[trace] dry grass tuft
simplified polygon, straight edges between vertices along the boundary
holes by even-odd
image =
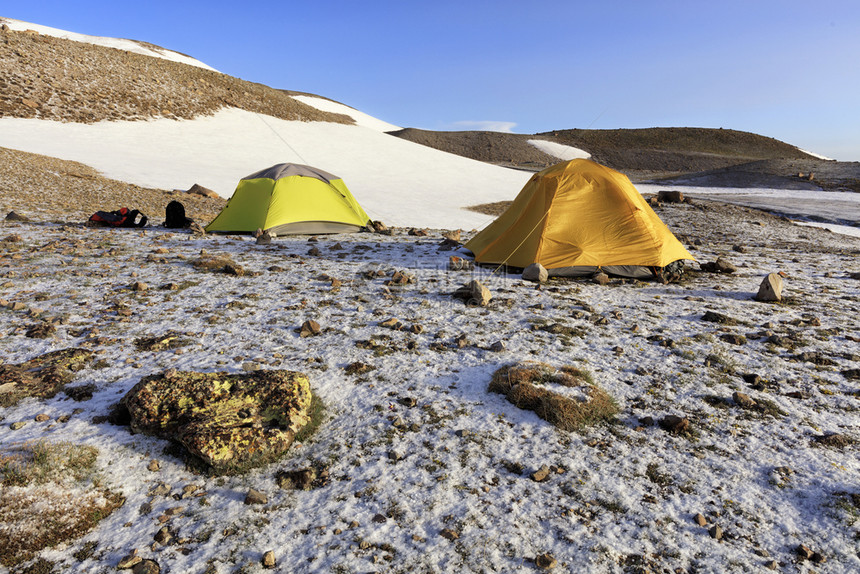
[[[39,441],[11,447],[0,454],[0,565],[11,567],[30,559],[43,549],[81,536],[93,528],[98,522],[124,503],[123,497],[95,484],[95,464],[98,453],[96,448],[65,443],[51,443]]]
[[[195,259],[190,262],[195,269],[202,271],[220,271],[229,265],[236,266],[235,262],[230,257],[225,255],[206,254],[202,254],[199,258]]]
[[[94,528],[100,520],[124,503],[123,496],[100,489],[87,490],[52,484],[45,484],[34,488],[0,487],[0,564],[10,567],[29,559],[43,549],[65,541],[78,538]]]
[[[43,484],[50,482],[62,483],[67,482],[78,482],[91,478],[98,453],[96,448],[89,446],[81,446],[66,442],[54,443],[43,441],[35,441],[9,448],[0,454],[0,483],[4,486],[25,486],[32,483]]]
[[[592,382],[590,373],[574,367],[555,368],[541,363],[526,363],[503,367],[495,372],[489,385],[488,391],[504,394],[511,403],[518,407],[535,412],[538,416],[564,431],[577,431],[587,426],[612,419],[620,410],[611,396]],[[581,397],[571,398],[542,387],[547,384],[556,384],[570,388],[578,388],[582,393]]]

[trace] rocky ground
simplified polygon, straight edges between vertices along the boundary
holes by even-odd
[[[783,572],[849,572],[858,569],[858,383],[860,328],[860,243],[851,239],[740,207],[697,203],[660,206],[657,212],[702,264],[721,257],[735,266],[732,273],[704,272],[694,263],[681,283],[626,281],[553,280],[541,286],[492,270],[448,271],[449,245],[436,230],[395,230],[393,234],[278,238],[267,246],[250,238],[198,236],[157,230],[86,229],[77,217],[37,211],[31,223],[4,222],[0,239],[1,362],[11,367],[58,349],[85,348],[93,359],[60,381],[56,397],[24,399],[1,409],[0,444],[8,446],[60,442],[98,450],[93,488],[105,489],[110,513],[91,532],[17,562],[2,545],[4,563],[20,571],[113,571],[136,561],[161,571],[256,572],[271,564],[297,572],[541,571],[574,571],[584,563],[594,572],[740,572],[768,568]],[[203,475],[173,443],[109,423],[114,404],[143,378],[167,370],[240,373],[272,368],[304,372],[326,411],[319,429],[281,460],[237,476]],[[583,374],[618,405],[610,421],[567,432],[489,389],[493,374],[503,367],[532,361]],[[471,278],[480,280],[493,296],[486,306],[467,307],[451,295]],[[781,271],[786,285],[782,304],[752,300],[764,275]],[[35,496],[47,487],[4,478],[2,498]],[[30,539],[43,526],[22,522],[4,540]],[[579,401],[577,392],[546,379],[541,386]],[[206,257],[228,259],[232,269],[200,263]],[[148,345],[175,337],[181,345]]]
[[[190,118],[210,114],[223,107],[230,106],[288,120],[352,123],[352,119],[345,116],[321,111],[297,101],[286,92],[205,69],[124,51],[27,32],[17,32],[0,27],[0,116],[90,123],[105,120],[143,120],[155,117]]]

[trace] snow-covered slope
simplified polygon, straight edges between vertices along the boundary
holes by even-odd
[[[382,132],[396,131],[402,129],[402,127],[394,125],[366,114],[346,105],[322,98],[313,96],[294,96],[294,99],[298,100],[317,109],[324,111],[348,115],[354,119],[357,125],[370,128]]]
[[[287,162],[310,164],[340,176],[371,217],[392,225],[472,229],[486,224],[490,217],[462,209],[471,205],[512,199],[528,179],[529,173],[497,167],[418,145],[364,126],[372,122],[359,116],[360,125],[351,126],[319,122],[290,122],[237,109],[224,109],[213,116],[184,121],[162,119],[144,122],[102,122],[91,125],[8,118],[0,119],[0,146],[86,163],[103,172],[106,176],[144,186],[184,190],[196,182],[229,198],[240,178],[273,164]]]

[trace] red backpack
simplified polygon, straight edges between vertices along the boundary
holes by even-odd
[[[90,224],[112,227],[145,227],[148,218],[137,210],[130,210],[126,206],[117,210],[109,212],[102,211],[98,211],[92,215],[89,219]],[[141,220],[136,220],[139,215]]]

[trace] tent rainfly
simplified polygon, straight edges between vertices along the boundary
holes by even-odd
[[[577,159],[552,166],[534,175],[527,183],[507,210],[464,245],[474,254],[476,263],[524,268],[537,262],[547,269],[550,276],[585,276],[601,270],[614,275],[642,278],[654,276],[655,269],[683,259],[695,260],[654,212],[625,175],[588,160]]]
[[[239,183],[233,195],[217,217],[204,228],[208,232],[237,233],[252,233],[259,229],[277,235],[294,234],[342,233],[358,231],[369,223],[369,218],[350,192],[341,178],[316,168],[304,165],[284,163],[278,164],[245,177]]]

